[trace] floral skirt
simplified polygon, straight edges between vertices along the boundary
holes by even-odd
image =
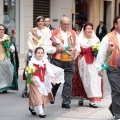
[[[54,101],[53,94],[52,96],[51,89],[52,87],[50,81],[46,81],[42,82],[40,80],[37,76],[34,76],[33,79],[32,83],[29,85],[29,106],[34,106],[43,105],[43,107],[46,107],[46,104],[51,101]]]

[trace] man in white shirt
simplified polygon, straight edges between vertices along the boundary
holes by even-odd
[[[110,33],[106,35],[103,39],[101,43],[100,49],[98,53],[98,55],[96,61],[96,66],[98,69],[99,70],[98,73],[100,76],[103,76],[103,73],[101,71],[102,67],[101,64],[103,64],[105,60],[107,53],[107,52],[109,48],[111,43],[114,47],[114,50],[109,58],[106,63],[107,63],[109,67],[108,68],[106,72],[107,72],[108,79],[111,86],[111,89],[112,93],[111,91],[112,102],[109,108],[109,109],[111,112],[114,117],[115,115],[115,120],[120,120],[120,16],[116,16],[118,17],[115,17],[113,22],[114,26],[114,30]]]
[[[46,17],[44,21],[44,25],[51,30],[54,30],[55,28],[51,26],[50,19],[51,18]]]
[[[80,49],[80,48],[76,39],[76,35],[74,31],[69,28],[70,26],[70,19],[68,17],[64,16],[63,16],[60,21],[60,28],[56,29],[52,31],[52,35],[51,40],[56,39],[57,42],[60,43],[59,45],[56,43],[52,41],[51,42],[51,46],[53,51],[49,50],[46,51],[49,51],[51,55],[51,59],[50,62],[55,65],[63,69],[64,69],[65,77],[65,82],[63,86],[62,97],[63,101],[62,102],[62,108],[70,109],[71,97],[72,83],[72,79],[74,72],[74,62],[75,52],[78,51],[79,53]],[[61,84],[56,84],[58,85],[53,85],[53,89],[52,90],[54,98],[60,85]]]

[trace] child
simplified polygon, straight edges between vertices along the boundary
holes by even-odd
[[[54,84],[56,84],[56,82],[54,74],[50,68],[49,65],[48,60],[45,60],[44,57],[44,49],[41,47],[37,47],[35,50],[35,51],[30,61],[29,60],[29,65],[32,65],[36,67],[37,71],[32,74],[32,83],[30,83],[29,90],[30,88],[29,97],[29,109],[32,115],[36,115],[36,113],[34,109],[35,106],[37,106],[39,113],[39,117],[41,118],[45,118],[46,116],[43,111],[44,106],[45,108],[46,103],[53,101],[54,101],[53,94],[52,96],[51,89],[52,87],[50,79],[46,79],[46,72],[48,72],[52,78],[53,85]]]

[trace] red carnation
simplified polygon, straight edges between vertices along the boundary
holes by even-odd
[[[54,37],[51,37],[50,39],[51,41],[55,40]]]
[[[110,47],[113,47],[115,45],[111,44],[110,43]]]
[[[16,34],[15,30],[11,30],[12,34]]]

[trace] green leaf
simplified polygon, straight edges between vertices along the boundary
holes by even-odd
[[[10,53],[7,49],[6,53],[8,58],[10,58]]]

